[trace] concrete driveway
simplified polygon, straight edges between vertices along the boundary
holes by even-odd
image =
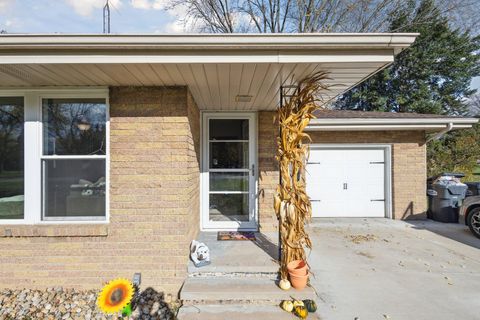
[[[319,316],[323,319],[356,319],[363,320],[386,319],[396,320],[405,319],[411,320],[428,319],[480,319],[480,240],[471,235],[466,226],[459,224],[445,224],[428,221],[407,222],[384,219],[320,219],[313,222],[308,228],[315,247],[310,254],[309,259],[315,278],[311,280],[318,293]]]

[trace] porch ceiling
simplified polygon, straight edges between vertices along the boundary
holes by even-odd
[[[387,35],[383,34],[359,35],[345,34],[329,35],[241,35],[227,36],[223,35],[145,36],[126,37],[122,36],[88,36],[16,35],[0,36],[0,88],[74,86],[188,86],[200,108],[204,110],[273,110],[278,104],[279,87],[283,84],[291,84],[313,72],[321,70],[329,72],[332,79],[327,82],[333,86],[325,95],[326,99],[331,100],[392,62],[394,55],[410,45],[416,37],[411,34]],[[236,102],[236,95],[252,95],[251,102]]]

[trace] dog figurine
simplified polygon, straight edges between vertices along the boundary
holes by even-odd
[[[194,240],[191,242],[190,249],[190,257],[195,266],[198,267],[204,266],[210,264],[210,255],[209,248],[203,243]]]

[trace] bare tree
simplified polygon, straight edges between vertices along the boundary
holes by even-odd
[[[205,32],[222,33],[249,32],[270,33],[298,32],[302,33],[315,32],[379,32],[386,31],[389,25],[391,14],[403,6],[417,6],[421,0],[174,0],[170,8],[183,5],[186,9],[185,24],[189,26]],[[480,30],[480,16],[479,12],[480,0],[436,0],[443,15],[456,27],[476,33]]]
[[[170,10],[177,6],[185,6],[186,8],[187,16],[183,19],[185,23],[205,32],[220,33],[250,32],[247,27],[248,23],[239,18],[241,11],[236,0],[231,1],[227,0],[174,0],[169,8]]]

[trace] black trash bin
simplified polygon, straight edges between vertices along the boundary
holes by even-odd
[[[460,182],[459,178],[463,177],[463,174],[455,173],[445,173],[428,180],[429,181],[427,193],[429,197],[429,208],[428,217],[436,221],[450,223],[458,223],[459,217],[458,210],[466,196],[467,189],[467,185]]]
[[[465,183],[467,186],[468,187],[467,196],[476,196],[480,195],[480,182],[465,182]]]

